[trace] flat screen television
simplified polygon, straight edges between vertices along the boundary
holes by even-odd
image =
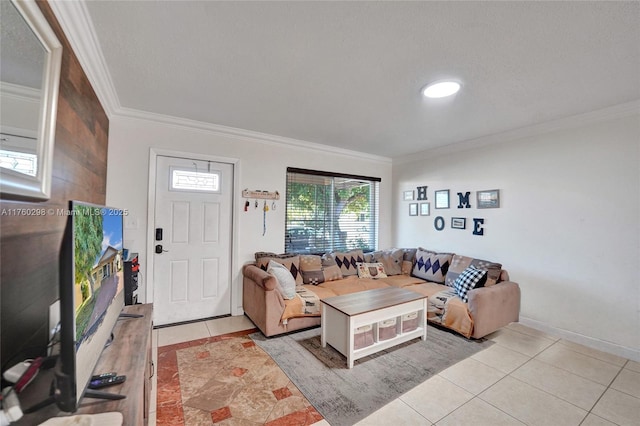
[[[82,397],[118,399],[122,396],[88,390],[87,386],[102,351],[112,338],[112,331],[124,307],[123,240],[123,210],[79,201],[69,201],[68,218],[60,254],[60,335],[59,362],[56,368],[54,390],[54,400],[60,410],[75,413]]]

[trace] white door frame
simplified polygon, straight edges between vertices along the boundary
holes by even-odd
[[[238,238],[235,230],[239,217],[239,210],[236,205],[238,204],[240,183],[239,176],[240,160],[236,158],[223,157],[198,153],[150,148],[149,165],[148,200],[147,227],[146,280],[146,302],[151,303],[154,299],[154,278],[155,220],[156,160],[158,156],[165,156],[233,164],[233,176],[231,246],[231,304],[230,309],[231,315],[243,315],[242,302],[242,291],[240,279],[238,260]]]

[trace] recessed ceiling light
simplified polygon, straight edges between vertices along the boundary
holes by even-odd
[[[422,92],[425,97],[432,98],[440,98],[450,96],[456,93],[460,90],[461,86],[460,82],[452,81],[440,81],[429,84],[425,87]]]

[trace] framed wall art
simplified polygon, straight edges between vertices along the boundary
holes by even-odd
[[[438,209],[448,209],[449,207],[449,190],[437,190],[439,191],[435,191],[435,208]]]
[[[477,191],[477,208],[481,209],[488,208],[500,208],[500,198],[498,189],[493,190]]]
[[[451,220],[451,228],[454,229],[465,229],[466,227],[466,218],[457,217],[453,217]]]
[[[423,216],[429,216],[430,214],[430,203],[426,202],[428,203],[420,203],[420,215]]]
[[[412,203],[410,204],[409,205],[409,215],[412,216],[417,216],[418,214],[418,203]]]
[[[405,201],[409,201],[414,200],[414,192],[413,190],[403,191],[403,200]]]

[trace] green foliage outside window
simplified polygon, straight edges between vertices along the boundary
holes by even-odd
[[[302,177],[298,179],[289,175],[287,187],[287,214],[285,246],[287,252],[319,252],[360,248],[366,251],[375,249],[377,202],[377,182],[336,177],[308,178]]]

